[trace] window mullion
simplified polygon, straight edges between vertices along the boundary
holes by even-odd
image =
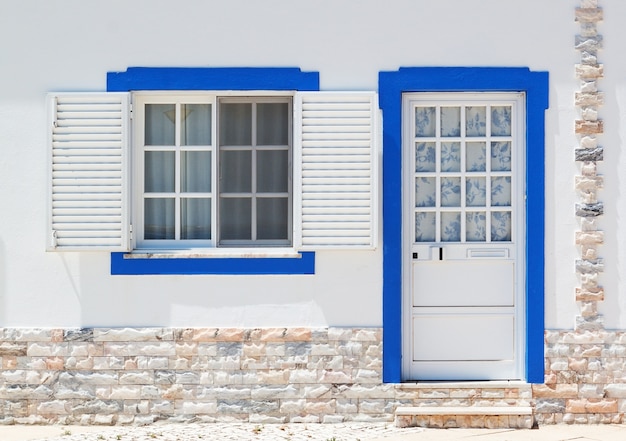
[[[257,241],[257,103],[253,101],[251,116],[252,119],[251,124],[252,129],[251,138],[251,194],[251,238],[253,241]]]

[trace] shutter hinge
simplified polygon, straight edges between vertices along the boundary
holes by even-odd
[[[129,117],[132,121],[133,117],[133,104],[131,103],[129,103]]]
[[[130,239],[132,242],[133,238],[133,226],[131,223],[129,226],[129,233]]]
[[[57,236],[57,232],[56,230],[52,230],[51,244],[52,248],[57,248],[58,243]]]

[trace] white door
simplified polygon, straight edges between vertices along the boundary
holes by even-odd
[[[524,95],[519,93],[411,93],[403,96],[404,250],[404,323],[403,375],[405,380],[486,380],[523,378],[523,363],[524,222]]]

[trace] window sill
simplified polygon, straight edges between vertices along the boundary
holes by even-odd
[[[224,250],[201,251],[195,250],[178,251],[152,250],[141,250],[131,253],[117,252],[111,254],[111,275],[265,275],[299,275],[315,273],[315,252],[296,252],[291,249],[268,249],[258,250],[252,249]]]

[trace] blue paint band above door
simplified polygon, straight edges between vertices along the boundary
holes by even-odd
[[[383,115],[383,260],[383,382],[400,382],[402,365],[402,150],[402,93],[409,92],[524,92],[526,96],[526,232],[526,381],[533,383],[542,383],[544,379],[544,229],[545,181],[544,174],[545,128],[544,113],[548,107],[549,77],[547,72],[533,72],[526,68],[436,67],[409,67],[389,72],[379,72],[379,100]]]

